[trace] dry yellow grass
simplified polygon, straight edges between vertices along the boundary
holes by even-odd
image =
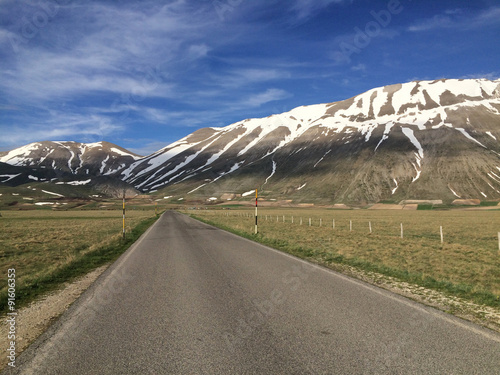
[[[5,276],[0,278],[0,292],[5,290],[7,283],[7,268],[16,268],[16,282],[17,286],[29,285],[31,280],[35,280],[69,263],[81,255],[112,242],[121,236],[122,226],[122,211],[65,211],[36,210],[32,211],[3,211],[0,220],[0,274]],[[154,216],[154,211],[131,211],[127,211],[126,230],[129,230],[146,218]]]
[[[341,255],[348,259],[358,259],[382,267],[387,267],[398,272],[404,272],[421,275],[422,280],[426,277],[459,285],[464,284],[473,286],[474,290],[489,292],[500,297],[500,253],[498,249],[498,232],[500,232],[500,211],[403,211],[300,209],[259,209],[259,234],[266,238],[285,241],[291,246],[298,246],[316,251],[315,257],[319,260],[330,255]],[[196,211],[197,216],[249,234],[254,232],[254,210],[246,210]],[[443,226],[444,244],[441,244],[440,227]],[[405,238],[401,239],[401,224],[403,224]],[[372,233],[369,232],[369,222],[372,227]],[[310,217],[313,225],[308,226]],[[335,219],[335,230],[332,226]]]

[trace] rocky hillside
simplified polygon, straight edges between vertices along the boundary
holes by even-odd
[[[414,82],[377,88],[341,102],[300,107],[289,112],[260,119],[250,119],[222,128],[207,128],[199,130],[145,158],[136,161],[121,172],[121,178],[144,191],[152,191],[168,187],[170,192],[211,195],[227,192],[242,193],[257,186],[281,197],[298,200],[316,197],[333,201],[372,202],[383,199],[430,198],[451,199],[460,198],[500,199],[500,81],[478,80],[447,80]]]

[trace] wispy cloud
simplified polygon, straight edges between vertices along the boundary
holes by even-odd
[[[429,57],[422,66],[416,66],[421,45],[426,45],[428,36],[422,31],[443,28],[473,28],[474,47],[482,44],[482,25],[500,25],[500,7],[485,8],[472,14],[464,5],[449,7],[431,0],[420,0],[417,9],[422,18],[408,27],[402,16],[363,43],[356,43],[356,27],[364,31],[372,9],[379,10],[372,3],[350,0],[227,0],[215,1],[170,0],[166,1],[52,0],[0,0],[0,147],[51,138],[93,141],[142,139],[147,143],[156,139],[174,141],[194,129],[205,126],[224,126],[249,117],[263,117],[301,105],[344,99],[381,84],[386,80],[403,82],[407,76],[445,75],[443,49]],[[495,71],[494,62],[466,63],[455,71],[462,76],[470,72]],[[491,42],[485,40],[484,45],[492,55],[488,61],[497,61],[498,52],[492,51]],[[343,41],[360,51],[347,54],[339,47]],[[231,8],[221,17],[215,4],[228,4]],[[405,8],[406,19],[410,18],[414,2]],[[468,46],[464,46],[461,57],[466,61]],[[127,141],[138,150],[139,144]],[[46,10],[47,3],[55,7]]]
[[[374,41],[392,39],[400,35],[399,31],[389,28],[383,29],[381,28],[374,37],[365,37],[360,45],[360,32],[353,32],[346,34],[338,35],[331,44],[331,49],[328,57],[338,66],[350,64],[352,61],[352,56],[361,53],[366,48],[370,46]]]
[[[445,28],[454,27],[455,23],[450,16],[446,15],[436,15],[429,19],[423,20],[409,27],[408,30],[412,32],[426,31],[431,30],[438,28]]]
[[[355,65],[351,67],[351,70],[357,72],[366,72],[367,68],[365,64],[361,63],[356,65]]]
[[[69,48],[24,44],[19,46],[17,63],[0,84],[9,93],[26,99],[43,100],[70,98],[85,93],[99,92],[122,93],[141,91],[143,95],[154,97],[171,97],[173,85],[159,81],[152,90],[144,90],[145,70],[161,65],[165,74],[174,70],[179,62],[179,56],[183,56],[187,60],[193,60],[205,57],[210,49],[206,44],[193,43],[199,33],[198,28],[204,19],[188,18],[187,14],[174,12],[183,4],[182,0],[164,6],[151,5],[147,13],[124,7],[100,4],[91,4],[78,8],[78,16],[88,20],[87,24],[80,23],[72,27],[67,20],[61,20],[68,28],[73,46]],[[60,31],[47,27],[43,30],[44,38],[58,40],[56,36],[51,34]],[[3,48],[9,48],[5,44],[3,36]],[[70,19],[76,14],[67,14]],[[92,29],[90,33],[85,29]],[[155,77],[160,81],[162,77]]]
[[[500,74],[499,70],[494,72],[484,72],[468,74],[460,77],[458,78],[463,79],[479,79],[483,78],[491,80],[496,80],[500,79]]]
[[[109,135],[123,130],[123,126],[112,121],[109,117],[92,114],[69,114],[65,112],[52,113],[48,116],[37,121],[34,119],[31,121],[23,117],[23,125],[11,125],[9,132],[2,135],[2,143],[14,146],[18,146],[37,141],[46,140],[71,140],[76,136],[87,142],[95,142],[105,140]]]
[[[266,103],[270,102],[284,99],[290,97],[290,93],[286,92],[285,90],[272,88],[267,90],[264,92],[253,95],[245,101],[249,106],[254,107],[258,107]]]
[[[300,20],[306,19],[325,8],[333,4],[350,3],[354,0],[296,0],[292,2],[292,11],[296,13],[297,19]]]
[[[459,28],[463,29],[483,27],[488,25],[500,23],[500,7],[493,7],[475,14],[467,13],[461,9],[451,9],[447,10],[442,14],[437,14],[430,18],[421,20],[408,27],[408,31],[415,32],[430,31],[430,30],[450,28]]]

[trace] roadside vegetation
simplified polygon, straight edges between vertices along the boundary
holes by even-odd
[[[489,306],[500,307],[500,257],[498,233],[500,229],[499,211],[475,211],[453,210],[445,211],[359,210],[302,209],[259,208],[259,234],[254,234],[255,217],[252,209],[195,211],[190,213],[193,217],[240,235],[311,261],[334,268],[336,264],[347,265],[366,271],[374,272]],[[441,243],[441,226],[443,233],[443,243]]]
[[[1,224],[0,251],[0,287],[0,313],[5,313],[7,306],[7,270],[13,267],[16,271],[16,309],[26,305],[40,295],[58,288],[64,283],[72,280],[116,259],[137,240],[140,236],[157,218],[154,207],[130,210],[126,214],[126,236],[122,238],[122,211],[117,209],[111,210],[81,210],[59,211],[44,209],[24,211],[2,211]]]

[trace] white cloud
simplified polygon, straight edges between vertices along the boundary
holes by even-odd
[[[463,13],[463,10],[459,8],[455,8],[457,9],[449,9],[445,10],[445,14],[452,15],[459,14]]]
[[[205,44],[199,44],[197,45],[193,45],[189,47],[188,54],[191,59],[198,59],[207,56],[208,52],[210,51],[210,47],[209,47]]]
[[[298,20],[302,20],[307,18],[324,8],[329,6],[332,4],[349,3],[353,0],[294,0],[291,10],[295,12]]]
[[[168,142],[155,141],[147,139],[141,139],[139,140],[136,139],[132,140],[128,140],[128,142],[139,143],[143,145],[142,147],[138,148],[133,147],[129,147],[128,150],[138,155],[147,156],[163,148],[167,145],[172,142]]]
[[[253,95],[244,102],[249,106],[254,107],[258,107],[266,103],[270,102],[284,99],[290,97],[290,94],[284,90],[280,89],[270,88],[272,89],[268,89],[264,92]]]
[[[469,74],[464,76],[458,77],[461,79],[481,79],[483,78],[491,80],[496,80],[500,79],[500,72],[496,71],[497,72],[485,72]]]
[[[452,27],[453,23],[450,17],[441,15],[436,15],[430,19],[424,20],[420,22],[409,27],[408,30],[412,32],[426,31],[438,28],[443,28]]]
[[[108,5],[94,3],[78,8],[78,13],[68,14],[68,19],[54,19],[55,24],[60,23],[68,28],[63,47],[40,44],[46,39],[59,41],[59,28],[48,26],[39,31],[41,40],[29,40],[19,45],[16,61],[0,84],[0,88],[12,95],[36,101],[47,101],[64,98],[70,99],[83,93],[101,92],[135,94],[150,97],[172,97],[172,85],[162,81],[166,75],[175,71],[178,57],[183,54],[191,60],[205,56],[210,49],[206,44],[193,42],[207,23],[201,15],[197,16],[191,12],[180,12],[179,8],[185,5],[185,1],[176,1],[163,7],[151,1],[145,13],[131,7],[120,7],[116,4]],[[144,71],[155,70],[157,66],[162,66],[162,76],[153,78],[156,82],[153,88],[151,78]],[[0,28],[0,38],[6,48],[7,31]],[[71,26],[71,21],[78,16],[78,22]]]
[[[107,136],[123,130],[123,126],[115,123],[107,117],[93,114],[81,115],[62,113],[53,113],[52,116],[44,121],[35,121],[34,118],[31,122],[20,125],[13,125],[9,127],[9,131],[4,133],[2,137],[2,144],[15,146],[43,140],[74,140],[75,136],[89,143],[105,140]]]
[[[360,63],[360,64],[353,66],[351,68],[352,71],[357,71],[366,72],[367,68],[365,64]]]
[[[291,73],[285,69],[263,68],[249,68],[243,67],[229,70],[222,75],[221,74],[213,75],[214,85],[223,87],[227,89],[230,88],[240,88],[259,83],[263,83],[277,80],[286,79],[291,77]]]
[[[408,31],[413,32],[419,32],[447,28],[459,28],[463,29],[478,28],[500,23],[500,7],[493,7],[476,14],[466,14],[462,9],[454,9],[446,10],[444,15],[434,15],[432,18],[421,20],[414,24],[408,27]]]

